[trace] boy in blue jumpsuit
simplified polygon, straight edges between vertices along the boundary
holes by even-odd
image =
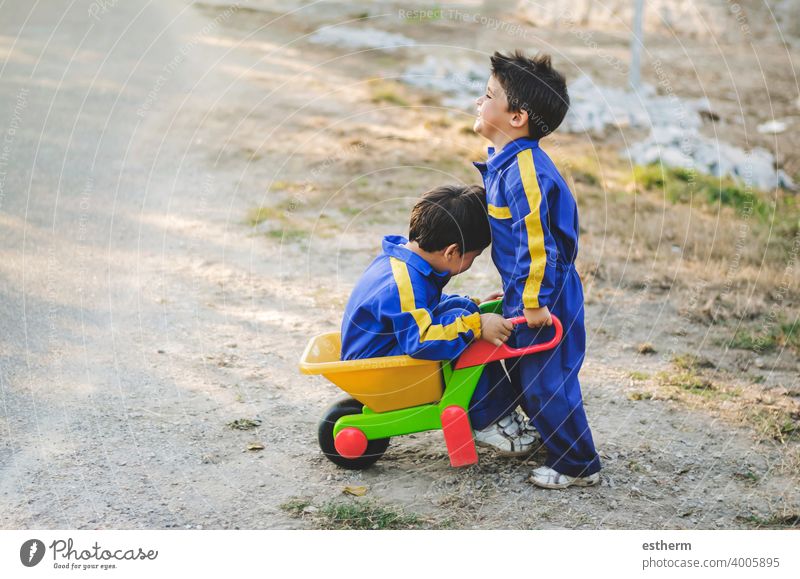
[[[514,333],[512,340],[518,348],[531,344],[540,327],[552,325],[551,312],[561,319],[564,329],[563,341],[553,350],[517,358],[509,366],[511,384],[497,384],[491,396],[502,397],[498,390],[509,389],[519,397],[520,404],[541,436],[547,452],[545,465],[534,470],[530,479],[535,485],[546,488],[598,485],[600,464],[584,410],[578,375],[585,353],[584,307],[582,284],[574,266],[578,245],[578,224],[577,205],[566,183],[548,156],[539,146],[539,140],[554,131],[566,115],[569,101],[564,77],[552,68],[549,55],[538,56],[532,59],[519,52],[509,55],[496,52],[491,58],[492,70],[485,95],[477,100],[478,113],[473,130],[492,142],[487,163],[475,163],[482,174],[486,190],[492,235],[492,257],[503,281],[505,317],[525,316],[529,325]]]
[[[477,304],[469,298],[441,293],[449,278],[467,270],[478,255],[490,244],[491,234],[486,212],[485,190],[478,186],[444,186],[425,193],[412,211],[408,240],[400,236],[386,236],[383,241],[383,253],[372,262],[355,286],[346,307],[342,325],[342,360],[402,355],[431,360],[449,360],[457,358],[473,339],[484,339],[498,345],[508,341],[512,328],[511,323],[498,314],[480,314]],[[493,384],[505,377],[499,364],[493,364],[484,374],[477,387],[469,413],[477,444],[494,448],[504,454],[514,456],[531,453],[537,440],[526,426],[522,417],[515,412],[516,401],[488,395]]]

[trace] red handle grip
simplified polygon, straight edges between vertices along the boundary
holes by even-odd
[[[522,356],[552,349],[559,343],[563,336],[563,325],[557,316],[551,315],[555,334],[553,338],[547,342],[520,348],[512,348],[506,345],[496,346],[484,340],[477,340],[464,351],[455,364],[454,369],[476,366],[498,360]],[[508,319],[513,325],[528,324],[524,316]]]
[[[554,348],[560,341],[563,335],[563,327],[559,318],[551,314],[552,323],[555,330],[555,334],[553,338],[547,342],[522,348],[506,348],[515,356],[519,356],[538,352]],[[527,324],[527,320],[523,315],[509,320],[514,325],[523,324]]]

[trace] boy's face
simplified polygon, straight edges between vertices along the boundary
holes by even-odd
[[[485,93],[476,100],[477,114],[473,129],[477,133],[493,142],[496,142],[495,136],[502,133],[508,122],[509,117],[507,97],[503,88],[494,76],[490,76]]]
[[[527,134],[527,114],[521,111],[517,112],[509,112],[507,94],[493,74],[488,81],[485,94],[476,100],[477,116],[473,127],[474,131],[492,142],[496,147],[500,147],[520,136],[521,131]]]

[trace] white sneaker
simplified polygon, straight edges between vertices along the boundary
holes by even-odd
[[[514,412],[498,421],[485,429],[473,431],[476,445],[494,448],[500,454],[504,456],[521,456],[529,454],[535,449],[538,443],[537,438],[521,426],[517,418],[518,414]]]
[[[542,438],[541,435],[531,422],[518,412],[513,412],[516,421],[524,432],[534,437],[538,441],[536,442],[541,442]]]
[[[551,489],[563,489],[572,486],[585,487],[594,486],[600,483],[600,476],[599,472],[583,477],[572,477],[558,472],[551,468],[546,466],[542,466],[534,470],[529,480],[530,482],[539,487]]]

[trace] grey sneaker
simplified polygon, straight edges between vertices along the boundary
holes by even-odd
[[[497,421],[486,429],[474,431],[475,443],[480,446],[493,448],[500,454],[504,456],[521,456],[529,454],[538,446],[538,439],[521,426],[517,418],[518,414],[515,412]]]
[[[542,466],[534,470],[529,480],[530,482],[539,487],[550,489],[563,489],[572,486],[585,487],[594,486],[600,483],[600,476],[599,472],[583,477],[572,477],[558,472],[551,468],[546,466]]]

